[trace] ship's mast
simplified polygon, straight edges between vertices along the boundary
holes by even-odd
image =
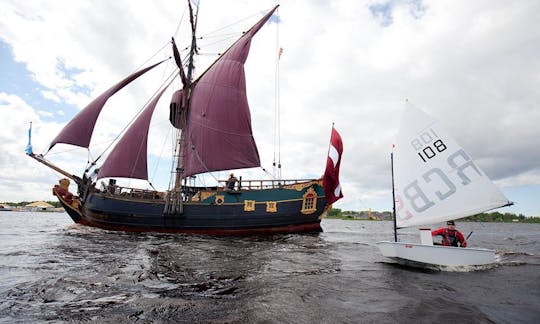
[[[184,113],[182,118],[187,118],[189,108],[189,104],[192,80],[193,80],[194,62],[194,57],[197,53],[196,34],[196,29],[198,17],[199,3],[197,5],[195,14],[193,14],[193,9],[189,0],[188,0],[192,37],[187,69],[186,84],[184,84],[182,106]],[[176,192],[182,185],[182,180],[184,180],[184,166],[185,158],[184,154],[185,140],[185,128],[182,129],[177,149],[178,154],[178,159],[176,171],[175,186]],[[186,120],[184,120],[182,124],[186,125]]]
[[[194,54],[198,54],[196,40],[196,28],[198,19],[199,3],[198,1],[197,4],[195,15],[193,15],[193,12],[190,1],[189,3],[190,15],[190,22],[192,29],[192,38],[190,51],[188,65],[187,78],[190,83],[191,83],[192,79],[192,75],[194,68]]]
[[[184,180],[184,185],[187,185],[184,175],[185,165],[185,159],[184,150],[186,139],[185,135],[187,122],[187,117],[189,113],[189,104],[192,84],[194,65],[194,57],[197,52],[196,36],[195,35],[198,15],[199,3],[197,3],[196,14],[194,15],[190,0],[188,0],[192,37],[191,46],[189,54],[187,70],[187,75],[184,74],[183,66],[173,38],[173,47],[175,54],[175,59],[178,54],[177,63],[179,68],[183,86],[182,91],[181,107],[180,111],[182,111],[180,125],[182,125],[180,133],[180,137],[177,144],[177,159],[176,164],[174,188],[168,192],[165,199],[164,214],[174,215],[183,213],[183,202],[185,198],[182,188],[182,180]]]

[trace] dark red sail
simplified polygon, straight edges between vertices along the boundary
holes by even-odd
[[[121,177],[148,180],[147,163],[147,144],[148,132],[152,115],[161,96],[170,84],[169,82],[149,104],[129,128],[108,156],[99,171],[97,178],[114,177]]]
[[[266,22],[277,8],[275,7],[236,42],[196,81],[191,94],[186,131],[184,176],[189,176],[194,174],[212,171],[253,167],[260,166],[259,154],[252,133],[251,118],[246,93],[246,85],[244,67],[250,48],[251,39]]]
[[[56,137],[49,146],[49,151],[56,143],[65,143],[88,148],[93,131],[98,117],[104,105],[111,96],[140,76],[163,62],[162,61],[158,63],[134,73],[124,79],[103,93],[95,99],[75,116],[62,130]]]

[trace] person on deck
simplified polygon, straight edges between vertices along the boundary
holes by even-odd
[[[456,230],[455,223],[452,219],[451,221],[447,221],[447,228],[440,228],[436,230],[432,231],[432,236],[436,236],[438,235],[442,236],[442,241],[441,243],[443,246],[466,247],[467,245],[466,239],[460,231]]]
[[[227,189],[232,191],[236,189],[235,188],[236,182],[239,180],[233,175],[235,174],[231,173],[229,178],[226,183]]]

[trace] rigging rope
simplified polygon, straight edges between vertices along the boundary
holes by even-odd
[[[281,176],[280,141],[281,143],[280,134],[280,94],[279,90],[280,86],[279,79],[279,63],[282,52],[282,49],[279,45],[279,19],[276,19],[276,52],[275,75],[275,93],[274,124],[274,158],[273,162],[274,172],[274,177],[276,177],[276,149],[278,157],[277,166],[277,178],[281,180]],[[278,10],[273,14],[278,15]]]
[[[174,35],[175,38],[177,36],[181,25],[184,18],[185,14],[187,10],[186,6],[185,8],[184,6],[184,11],[181,16],[175,31],[173,35]]]

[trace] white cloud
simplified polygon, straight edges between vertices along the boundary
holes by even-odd
[[[37,111],[37,112],[40,116],[47,117],[53,117],[54,115],[53,113],[45,111]]]
[[[540,135],[537,124],[540,119],[540,22],[537,18],[540,7],[539,1],[390,1],[314,1],[297,0],[283,3],[280,8],[279,46],[285,48],[280,63],[281,154],[284,178],[315,177],[323,173],[332,122],[342,135],[345,147],[342,164],[342,181],[345,198],[336,205],[346,208],[389,193],[389,154],[406,98],[441,121],[486,172],[501,185],[540,184],[540,151],[532,145]],[[72,1],[4,1],[0,29],[0,38],[11,46],[17,60],[25,63],[35,80],[45,88],[46,98],[83,107],[94,97],[140,66],[170,39],[182,17],[185,25],[184,4],[179,2],[171,9],[167,1],[133,3],[101,1],[88,2]],[[270,170],[274,154],[273,150],[275,25],[268,25],[256,36],[246,68],[253,125],[263,164]],[[132,117],[155,88],[137,80],[133,91],[123,91],[107,105],[98,121],[94,143],[108,143],[123,126],[123,119]],[[199,31],[212,31],[248,16],[251,22],[274,5],[275,1],[203,1],[200,8]],[[149,149],[155,155],[161,154],[165,137],[171,140],[167,122],[167,92],[151,123],[162,127],[151,134]],[[369,8],[376,3],[389,4],[390,23],[383,25],[380,17],[374,17]],[[219,50],[207,46],[213,39],[199,40],[202,53],[214,53]],[[44,148],[54,136],[52,129],[34,146]],[[163,74],[153,73],[147,79],[151,81],[161,80]],[[179,33],[176,42],[185,44],[188,36]],[[200,56],[198,63],[208,62],[214,56]],[[27,111],[36,114],[35,127],[40,120],[34,109],[26,105]],[[247,23],[242,22],[234,31],[246,29]],[[160,54],[150,62],[164,58],[166,54]],[[17,127],[25,127],[22,118]]]
[[[52,91],[42,91],[42,96],[45,98],[55,102],[59,103],[61,102],[61,98]]]

